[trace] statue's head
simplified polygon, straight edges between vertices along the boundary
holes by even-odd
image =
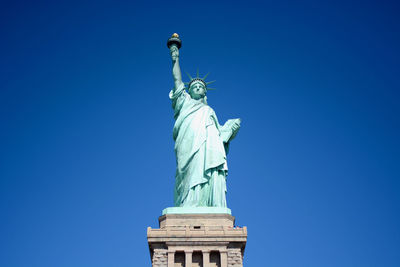
[[[207,92],[207,89],[206,84],[203,80],[199,79],[193,79],[189,84],[189,88],[188,90],[190,95],[192,99],[194,99],[198,100],[205,97]]]
[[[215,81],[210,82],[206,82],[205,79],[208,75],[208,73],[205,77],[201,78],[199,76],[198,70],[195,78],[193,78],[188,74],[189,79],[190,77],[190,82],[186,83],[188,90],[189,93],[192,99],[196,99],[197,100],[201,99],[205,99],[208,90],[213,90],[213,89],[208,87],[208,83],[209,85]]]

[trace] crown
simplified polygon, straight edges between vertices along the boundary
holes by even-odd
[[[200,82],[205,86],[206,90],[216,90],[213,88],[208,87],[208,85],[214,83],[215,81],[206,82],[205,80],[209,74],[208,72],[203,78],[200,78],[199,76],[199,72],[197,69],[196,77],[193,78],[190,74],[186,73],[190,80],[191,81],[183,84],[187,85],[187,88],[190,89],[191,84],[193,84],[195,82]]]

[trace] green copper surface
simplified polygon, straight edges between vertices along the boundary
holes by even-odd
[[[162,215],[169,214],[227,214],[231,215],[231,211],[229,208],[223,207],[171,207],[167,208],[162,211]]]
[[[213,209],[222,213],[228,213],[226,201],[226,178],[228,170],[226,157],[229,145],[232,140],[236,135],[240,127],[240,119],[232,119],[221,125],[214,110],[207,103],[207,83],[203,81],[194,81],[190,83],[190,87],[186,89],[182,80],[179,62],[179,50],[177,46],[172,44],[169,48],[172,60],[172,70],[174,81],[174,88],[169,94],[174,112],[175,124],[173,130],[173,137],[175,141],[175,152],[177,160],[177,164],[175,180],[174,203],[175,207],[185,207],[180,209],[169,208],[163,211],[168,212],[172,210],[176,210],[182,213],[192,213],[192,211],[201,211],[206,207],[217,207],[223,209]],[[192,210],[193,206],[198,208]]]

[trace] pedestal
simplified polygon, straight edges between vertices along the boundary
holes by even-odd
[[[166,214],[159,217],[159,229],[147,228],[147,235],[151,258],[153,267],[239,267],[243,266],[243,259],[244,251],[247,239],[247,227],[234,227],[234,217],[229,214]]]

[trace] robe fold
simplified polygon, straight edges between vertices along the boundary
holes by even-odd
[[[169,96],[172,101],[172,106],[174,110],[174,117],[176,121],[173,130],[173,138],[175,141],[175,151],[177,163],[175,188],[174,197],[175,206],[219,206],[226,207],[226,180],[227,170],[226,153],[223,141],[220,132],[221,127],[213,109],[199,100],[192,99],[182,84],[179,88],[170,92]]]

